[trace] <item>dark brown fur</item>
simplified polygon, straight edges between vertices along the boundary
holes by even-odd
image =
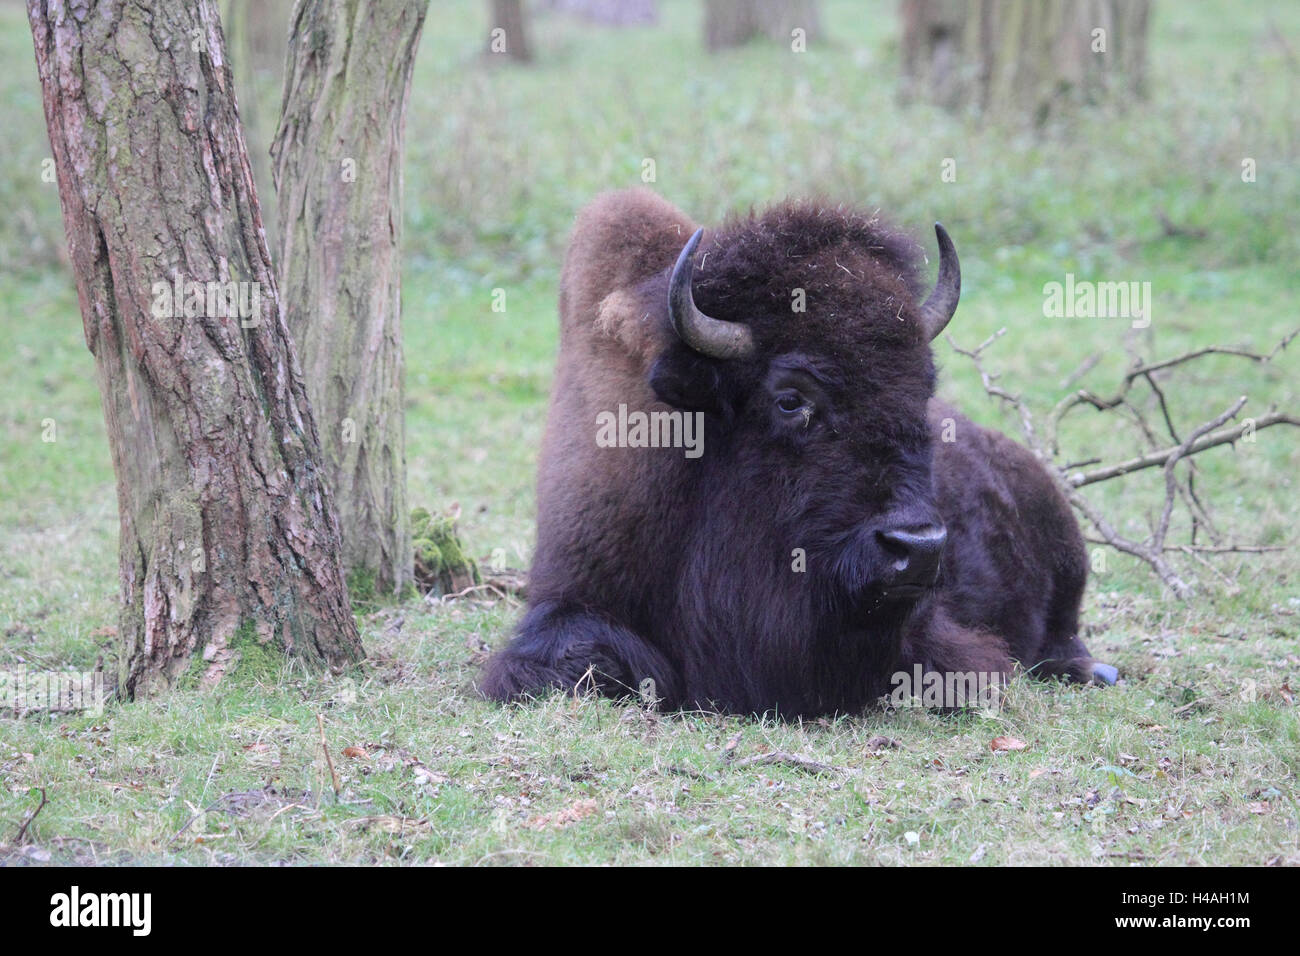
[[[501,701],[587,683],[613,695],[632,692],[648,677],[663,704],[789,716],[856,711],[890,690],[890,675],[918,663],[932,671],[1010,673],[1015,661],[1037,673],[1088,680],[1095,664],[1077,637],[1077,616],[1086,576],[1085,546],[1069,507],[1029,451],[932,399],[935,369],[916,303],[923,293],[917,244],[873,218],[842,208],[790,202],[705,233],[694,282],[695,301],[706,314],[748,324],[758,346],[755,358],[723,362],[698,355],[675,338],[666,310],[668,274],[696,224],[650,191],[635,190],[601,195],[579,215],[563,271],[560,296],[561,345],[539,468],[537,549],[529,583],[529,610],[512,642],[488,663],[481,688]],[[949,531],[938,586],[917,600],[901,600],[881,591],[880,527],[942,523]],[[596,417],[623,404],[631,410],[685,409],[705,414],[704,455],[690,460],[678,449],[597,447]],[[792,376],[818,396],[815,416],[795,425],[772,409],[771,396]],[[806,294],[806,312],[790,308],[795,288]],[[806,572],[793,571],[796,548],[806,555]],[[949,420],[956,442],[939,440]]]

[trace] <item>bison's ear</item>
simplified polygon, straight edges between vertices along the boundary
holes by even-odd
[[[716,361],[703,356],[680,344],[674,344],[661,354],[652,367],[649,382],[659,400],[676,408],[692,411],[706,411],[725,415],[728,409],[723,380]]]

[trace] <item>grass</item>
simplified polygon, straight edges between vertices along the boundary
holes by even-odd
[[[112,862],[797,863],[1300,863],[1300,721],[1292,699],[1300,656],[1300,559],[1291,551],[1218,559],[1193,603],[1174,602],[1141,566],[1110,553],[1084,605],[1088,646],[1128,677],[1108,691],[1017,681],[999,714],[949,717],[912,709],[799,725],[697,714],[657,715],[634,706],[563,698],[506,710],[477,700],[470,687],[483,652],[506,638],[519,610],[509,604],[412,602],[358,613],[370,660],[335,678],[250,661],[218,689],[108,706],[103,714],[0,718],[0,861]],[[1299,180],[1294,56],[1300,12],[1291,4],[1158,6],[1152,41],[1152,102],[1073,116],[1068,125],[1038,131],[896,103],[896,7],[865,18],[856,3],[826,3],[831,44],[798,57],[770,44],[709,58],[700,49],[696,5],[670,1],[657,28],[603,32],[551,17],[536,24],[539,65],[528,70],[485,65],[479,55],[481,3],[438,3],[423,40],[408,123],[405,302],[409,500],[435,510],[461,504],[461,528],[475,555],[524,566],[532,549],[534,469],[555,353],[555,279],[571,215],[597,190],[640,182],[644,159],[655,159],[656,188],[703,222],[787,195],[822,194],[880,208],[918,233],[941,217],[962,251],[965,292],[951,335],[966,347],[1007,326],[987,361],[1037,409],[1048,409],[1085,358],[1098,362],[1079,384],[1106,391],[1127,363],[1124,321],[1044,319],[1042,284],[1076,277],[1152,282],[1153,328],[1132,343],[1155,357],[1214,342],[1265,350],[1296,325]],[[94,376],[62,247],[57,193],[39,178],[47,148],[28,34],[20,7],[1,5],[0,52],[17,67],[0,78],[8,130],[0,198],[13,214],[0,223],[0,417],[9,440],[0,445],[0,666],[88,669],[116,652],[116,494]],[[1283,428],[1201,457],[1199,486],[1224,526],[1243,542],[1292,545],[1300,441]],[[1168,380],[1180,427],[1211,417],[1236,397],[1300,408],[1294,354],[1265,365],[1214,357]],[[1095,498],[1127,533],[1142,536],[1161,497],[1157,475],[1099,485]],[[942,391],[979,420],[1015,431],[1015,421],[987,399],[971,367],[941,343]],[[1110,418],[1083,412],[1063,435],[1071,456],[1114,458],[1135,444]],[[800,753],[834,768],[826,774],[743,761],[770,750]],[[12,844],[37,786],[50,797],[21,848]],[[340,780],[337,796],[320,742],[319,714]],[[1203,235],[1164,236],[1158,214]],[[996,736],[1022,739],[1024,751],[992,752]],[[940,182],[940,161],[957,159],[958,182]],[[1240,181],[1244,156],[1258,161],[1258,182]],[[506,290],[507,311],[492,312],[493,289]]]

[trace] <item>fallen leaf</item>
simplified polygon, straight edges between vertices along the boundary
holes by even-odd
[[[1247,805],[1250,813],[1260,815],[1271,813],[1271,805],[1266,801],[1260,801],[1258,802],[1252,802]]]
[[[589,816],[597,811],[597,802],[593,799],[586,799],[577,801],[569,807],[550,814],[541,814],[534,817],[524,824],[528,829],[541,830],[551,827],[558,829],[564,828]]]
[[[1005,736],[1000,736],[993,739],[990,744],[991,750],[995,752],[1006,751],[1018,751],[1027,749],[1029,745],[1023,741],[1013,737]]]
[[[342,750],[343,756],[355,759],[368,759],[368,754],[364,749],[358,746],[348,746]]]
[[[442,773],[430,770],[422,765],[416,765],[413,770],[414,779],[417,785],[427,785],[436,786],[448,782],[448,776]]]

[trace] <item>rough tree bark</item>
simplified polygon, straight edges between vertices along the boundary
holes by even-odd
[[[381,591],[398,594],[412,579],[412,549],[407,501],[404,438],[404,377],[400,307],[400,254],[404,125],[414,60],[429,0],[326,0],[297,3],[291,28],[288,67],[280,125],[272,147],[281,223],[280,273],[285,312],[304,371],[313,410],[320,425],[327,478],[338,511],[345,567],[351,575],[363,575]]]
[[[969,3],[958,0],[901,0],[903,89],[905,97],[923,95],[948,108],[974,107],[982,111],[999,110],[1014,111],[1041,122],[1063,103],[1101,100],[1109,96],[1145,96],[1147,39],[1151,0],[1078,0],[1069,4],[1045,0],[982,0]]]
[[[309,663],[341,667],[363,654],[339,563],[337,523],[321,471],[319,442],[302,378],[280,310],[214,0],[145,5],[118,0],[71,6],[54,0],[29,0],[28,10],[87,345],[94,356],[118,486],[121,589],[119,691],[133,697],[165,690],[186,673],[213,684],[247,652],[283,651]]]

